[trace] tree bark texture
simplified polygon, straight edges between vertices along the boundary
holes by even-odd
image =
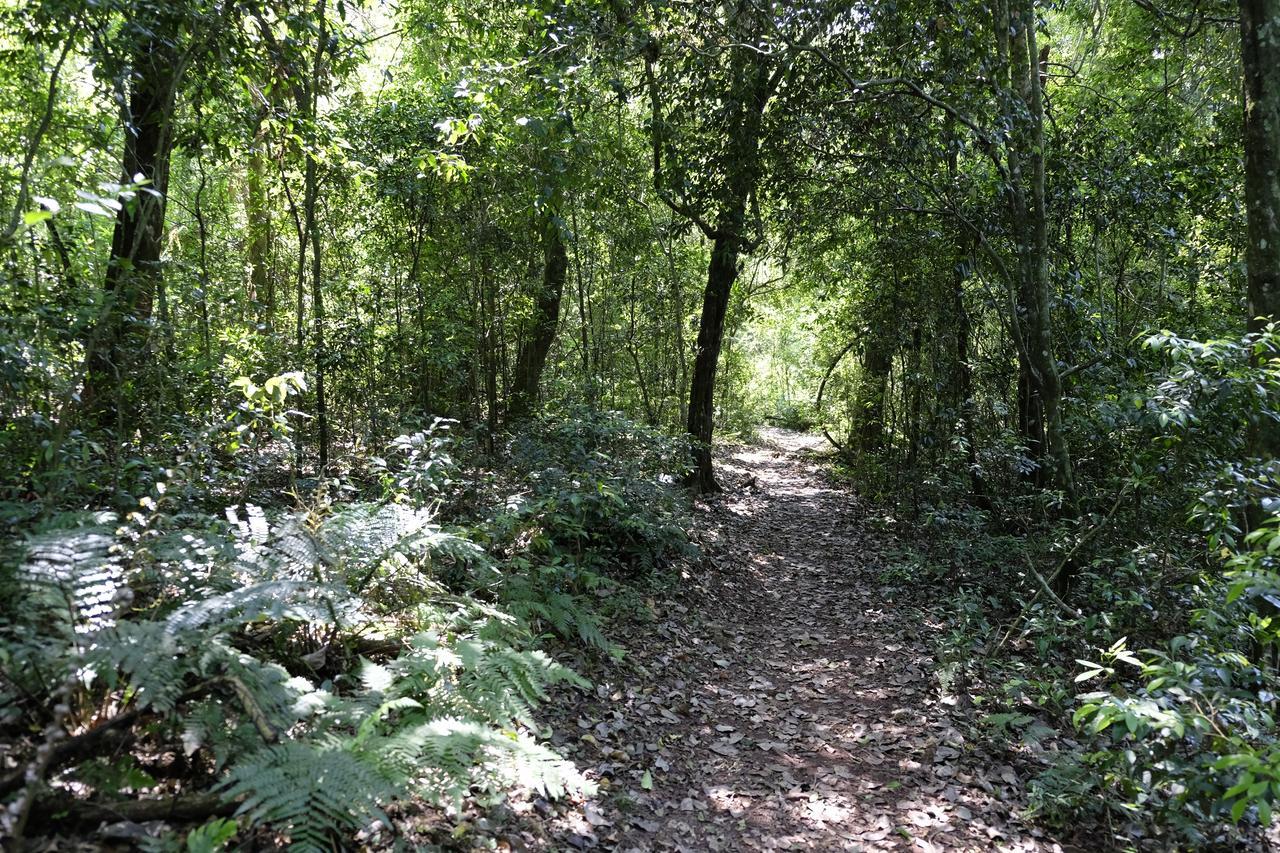
[[[85,388],[81,399],[93,425],[104,428],[115,426],[125,433],[134,425],[138,407],[131,404],[128,391],[139,383],[131,376],[145,361],[146,338],[145,325],[151,320],[161,269],[167,188],[172,141],[171,124],[177,89],[175,49],[164,33],[158,33],[139,47],[134,58],[126,115],[121,183],[129,184],[140,178],[147,184],[117,212],[103,287],[106,299],[102,315],[87,344]]]
[[[1244,110],[1245,196],[1247,215],[1247,242],[1245,255],[1247,271],[1248,325],[1250,331],[1260,331],[1269,322],[1280,319],[1280,0],[1240,0]],[[1251,436],[1254,453],[1261,457],[1280,458],[1280,424],[1268,421],[1256,425]]]
[[[534,313],[518,351],[511,400],[508,415],[513,418],[524,417],[536,405],[540,397],[541,379],[550,350],[554,342],[568,269],[568,254],[563,232],[557,216],[549,215],[543,225],[543,266],[541,283],[534,296]]]

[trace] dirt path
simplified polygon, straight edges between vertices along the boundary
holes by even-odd
[[[890,541],[867,526],[868,509],[849,494],[824,485],[820,470],[800,457],[814,442],[791,433],[769,431],[762,446],[741,449],[721,462],[728,492],[699,508],[699,521],[712,529],[712,569],[690,582],[701,590],[690,598],[652,604],[659,616],[649,635],[622,638],[632,655],[627,675],[597,676],[597,691],[557,733],[558,746],[605,782],[599,798],[564,815],[552,847],[626,850],[964,850],[1058,848],[1012,818],[1020,781],[1012,768],[974,754],[933,671],[930,636],[943,628],[882,578]]]

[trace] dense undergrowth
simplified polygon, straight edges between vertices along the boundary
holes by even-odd
[[[1098,450],[1081,465],[1091,495],[1088,510],[1078,520],[1063,516],[1051,492],[1029,493],[1018,485],[1027,467],[1014,445],[1007,454],[985,452],[978,465],[991,497],[975,506],[962,445],[954,449],[956,463],[903,496],[890,525],[928,533],[919,546],[905,546],[891,571],[902,581],[925,581],[956,590],[940,607],[952,630],[939,650],[942,690],[972,704],[976,730],[984,742],[1016,754],[1030,774],[1028,818],[1120,846],[1159,849],[1237,845],[1270,823],[1280,795],[1280,752],[1276,724],[1280,565],[1280,502],[1275,491],[1277,460],[1249,458],[1245,447],[1252,425],[1275,418],[1280,375],[1274,328],[1242,339],[1195,342],[1162,332],[1145,339],[1145,391],[1080,400],[1072,429]],[[864,488],[891,490],[891,475],[864,459],[842,469]]]
[[[394,801],[415,798],[446,808],[531,792],[550,797],[591,791],[592,783],[542,743],[535,709],[553,685],[587,683],[543,650],[552,635],[599,653],[622,654],[603,631],[610,608],[625,607],[627,585],[643,582],[672,560],[691,553],[683,496],[674,487],[688,454],[679,443],[613,414],[575,410],[539,419],[492,455],[480,449],[487,443],[443,420],[393,440],[384,455],[336,476],[303,479],[293,475],[289,401],[303,377],[290,373],[262,384],[237,382],[225,421],[186,438],[177,458],[137,456],[110,504],[95,508],[92,490],[61,483],[58,500],[12,501],[5,510],[23,521],[6,540],[1,595],[9,603],[0,619],[0,732],[6,770],[0,782],[6,833],[11,840],[92,823],[108,814],[127,821],[178,815],[197,825],[189,834],[139,840],[150,849],[208,850],[256,836],[303,850],[390,842],[395,834],[384,808]]]

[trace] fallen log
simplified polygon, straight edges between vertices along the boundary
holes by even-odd
[[[194,822],[217,816],[228,816],[234,813],[238,804],[233,801],[227,801],[218,793],[208,792],[161,799],[142,799],[99,802],[78,800],[73,798],[47,795],[37,799],[32,809],[32,818],[29,830],[33,835],[48,832],[54,822],[80,824],[123,821],[142,823],[156,821]]]

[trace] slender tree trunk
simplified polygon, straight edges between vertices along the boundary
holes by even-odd
[[[678,398],[679,416],[680,421],[686,420],[688,412],[686,400],[681,392],[689,383],[688,351],[685,334],[686,319],[683,286],[674,256],[674,247],[667,241],[674,314],[674,336],[676,344],[677,359],[672,371],[678,370],[676,389]]]
[[[316,373],[316,414],[318,437],[319,468],[322,474],[329,461],[330,440],[325,380],[325,361],[326,357],[324,337],[325,311],[323,296],[322,255],[322,240],[317,218],[318,194],[318,162],[313,150],[308,150],[304,172],[304,231],[309,236],[311,251],[311,280],[313,327],[313,357]],[[318,116],[318,104],[324,54],[328,46],[327,23],[325,0],[318,0],[315,11],[318,21],[316,46],[305,108],[313,123]]]
[[[274,281],[270,269],[271,220],[266,187],[267,163],[267,127],[264,115],[260,115],[254,133],[253,148],[248,159],[245,202],[247,229],[247,261],[249,277],[249,294],[254,306],[258,332],[269,335],[273,330],[275,307]]]
[[[636,287],[636,274],[628,277],[630,288],[629,297],[627,301],[628,319],[627,349],[632,361],[635,372],[637,386],[640,392],[647,423],[651,426],[657,426],[657,420],[636,343],[637,324],[636,315],[637,300]]]
[[[1048,261],[1049,256],[1045,188],[1043,119],[1044,112],[1035,35],[1034,0],[1016,0],[1006,21],[996,20],[1003,46],[1007,45],[1010,73],[1009,102],[1013,128],[1007,146],[1009,212],[1018,252],[1018,282],[1014,322],[1019,343],[1019,410],[1027,419],[1022,425],[1029,447],[1039,440],[1037,425],[1043,430],[1044,464],[1050,467],[1054,485],[1062,490],[1069,512],[1076,513],[1078,504],[1071,458],[1064,431],[1061,410],[1062,390],[1053,344],[1051,311],[1052,295]]]
[[[1043,96],[1037,49],[1034,4],[1031,0],[1023,0],[1022,11],[1025,72],[1020,61],[1017,67],[1023,75],[1029,90],[1030,143],[1027,149],[1031,167],[1031,250],[1027,263],[1032,276],[1034,297],[1031,301],[1034,310],[1028,312],[1031,348],[1030,357],[1033,371],[1039,382],[1047,450],[1052,458],[1055,485],[1063,491],[1069,511],[1078,513],[1078,500],[1071,457],[1061,413],[1062,389],[1052,333],[1051,310],[1053,290],[1050,278],[1043,123],[1044,113]]]
[[[1248,235],[1245,257],[1247,270],[1248,322],[1250,331],[1260,331],[1270,322],[1280,321],[1280,0],[1240,0],[1244,105],[1245,192]],[[1254,453],[1265,458],[1280,458],[1280,425],[1269,421],[1254,425],[1250,439]]]
[[[208,177],[202,157],[197,157],[200,178],[194,200],[193,212],[197,221],[199,245],[199,258],[200,284],[197,301],[199,316],[203,374],[202,382],[206,412],[213,413],[213,390],[212,383],[213,361],[211,343],[211,328],[208,295],[211,278],[208,267],[208,230],[203,211],[203,196],[207,185]]]
[[[990,498],[982,476],[978,457],[975,424],[976,419],[975,402],[973,396],[973,371],[970,353],[970,340],[972,333],[972,322],[966,307],[964,297],[965,265],[970,255],[958,238],[961,249],[958,255],[953,284],[953,316],[955,320],[955,376],[953,382],[957,398],[960,418],[960,430],[966,445],[966,458],[972,498],[975,504],[983,508],[990,509]]]
[[[582,381],[585,394],[589,404],[594,407],[595,394],[590,368],[590,322],[588,310],[588,295],[585,288],[581,259],[581,233],[578,229],[577,220],[577,208],[575,203],[573,210],[574,233],[575,245],[574,258],[577,304],[579,323]]]
[[[568,254],[563,232],[556,215],[547,215],[543,224],[543,270],[542,279],[534,300],[534,317],[519,346],[508,417],[515,418],[524,417],[539,400],[541,378],[548,355],[555,338],[568,267]]]
[[[885,425],[885,405],[894,350],[887,339],[887,331],[883,329],[870,329],[863,350],[862,372],[855,401],[855,420],[853,426],[853,439],[859,453],[877,453],[886,447]]]
[[[922,429],[921,400],[922,396],[920,387],[922,348],[922,330],[918,321],[913,326],[909,348],[906,354],[904,369],[905,420],[908,441],[907,462],[906,468],[910,472],[915,470],[918,463]],[[912,477],[913,497],[913,509],[915,505],[915,486],[918,478]]]
[[[712,239],[712,249],[704,292],[689,399],[687,430],[693,442],[693,471],[689,481],[699,493],[719,491],[713,472],[711,444],[714,428],[714,399],[715,383],[728,305],[733,285],[737,278],[739,255],[748,244],[745,235],[748,204],[759,176],[759,150],[764,111],[772,91],[767,59],[753,52],[739,50],[734,55],[733,87],[727,96],[736,114],[730,124],[730,137],[726,140],[725,187]]]
[[[730,233],[721,234],[714,239],[703,299],[689,399],[687,430],[694,443],[694,469],[690,481],[699,492],[711,492],[720,490],[714,478],[711,446],[714,427],[714,393],[716,376],[730,294],[738,273],[739,237],[735,229]],[[745,205],[736,212],[738,223],[744,219]]]
[[[81,399],[91,421],[98,427],[117,426],[123,433],[130,430],[138,411],[124,396],[124,380],[143,363],[147,344],[144,326],[150,320],[160,277],[169,164],[172,145],[171,123],[177,89],[177,60],[168,35],[158,35],[140,47],[134,62],[126,114],[125,140],[122,161],[122,183],[133,183],[138,176],[147,181],[146,187],[117,213],[104,283],[107,299],[103,317],[87,343],[85,388]]]
[[[487,451],[491,456],[495,451],[495,440],[498,429],[498,398],[497,381],[498,359],[496,351],[496,288],[490,262],[487,255],[482,262],[481,284],[483,304],[483,359],[485,372],[484,383],[486,414],[486,443]]]

